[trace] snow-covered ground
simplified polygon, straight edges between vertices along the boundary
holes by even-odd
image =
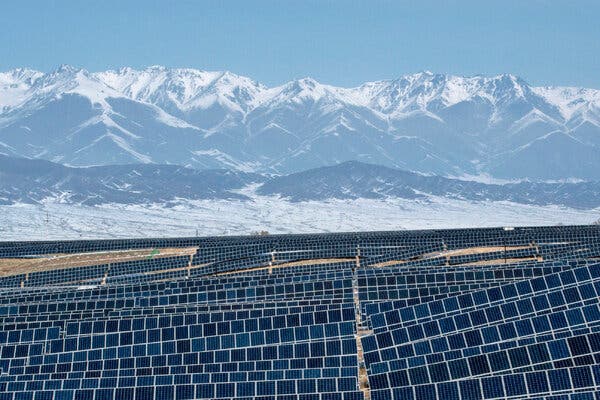
[[[0,207],[0,240],[32,240],[94,238],[226,235],[249,234],[256,231],[265,230],[271,233],[291,233],[386,230],[504,226],[574,224],[588,224],[600,219],[600,210],[577,210],[554,206],[540,207],[504,202],[483,202],[475,203],[456,200],[434,199],[430,202],[418,202],[398,199],[378,200],[336,200],[293,203],[279,198],[254,195],[253,201],[182,201],[172,207],[167,208],[162,205],[108,205],[93,207],[51,203],[36,205],[20,204]]]

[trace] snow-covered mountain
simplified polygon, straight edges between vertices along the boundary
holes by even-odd
[[[130,68],[94,73],[63,65],[49,74],[20,68],[0,74],[0,153],[44,159],[76,166],[134,163],[176,164],[200,168],[231,168],[246,172],[290,173],[354,160],[425,173],[454,176],[486,174],[498,178],[544,180],[570,179],[600,180],[600,91],[581,88],[533,87],[513,75],[462,77],[423,72],[391,80],[366,83],[356,88],[338,88],[306,78],[269,88],[248,78],[229,73],[158,67],[136,70]]]
[[[508,202],[539,206],[558,205],[579,209],[593,209],[600,208],[600,182],[524,182],[498,184],[478,182],[425,175],[386,167],[358,162],[347,162],[335,166],[323,167],[283,176],[275,177],[267,181],[258,188],[257,193],[263,195],[276,195],[294,202],[307,201],[323,201],[331,199],[347,200],[364,199],[382,199],[397,198],[411,200],[430,201],[432,198],[473,202]]]
[[[206,170],[200,171],[173,165],[140,164],[87,167],[73,168],[46,161],[9,157],[0,155],[0,205],[19,204],[38,204],[46,201],[71,205],[83,205],[92,206],[109,203],[128,204],[159,204],[163,207],[169,207],[170,203],[179,199],[194,200],[206,199],[243,200],[248,198],[236,191],[254,182],[260,182],[265,179],[260,176],[223,170]]]
[[[453,201],[457,200],[471,203],[492,202],[510,202],[516,204],[539,206],[555,205],[578,209],[600,209],[600,182],[541,183],[527,182],[501,184],[490,184],[425,175],[361,162],[347,162],[334,166],[312,169],[298,173],[272,177],[226,170],[196,170],[173,165],[139,164],[86,167],[68,167],[43,160],[18,158],[0,155],[0,206],[23,203],[38,204],[47,202],[91,206],[106,204],[146,205],[153,204],[164,209],[178,203],[204,199],[228,201],[250,201],[257,196],[283,199],[291,202],[369,199],[379,200],[400,199],[410,202]]]

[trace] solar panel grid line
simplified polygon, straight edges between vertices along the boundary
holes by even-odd
[[[552,313],[542,313],[519,318],[515,318],[508,321],[500,320],[494,322],[472,326],[451,326],[447,324],[438,325],[434,322],[425,326],[423,332],[414,329],[411,331],[412,341],[406,336],[408,331],[404,330],[388,331],[379,331],[380,335],[369,336],[369,346],[374,345],[378,341],[392,343],[389,337],[394,334],[399,339],[405,337],[409,343],[427,340],[441,340],[440,337],[450,338],[456,335],[463,335],[465,331],[480,331],[488,334],[492,337],[509,337],[514,336],[516,331],[519,335],[531,332],[543,332],[564,327],[582,325],[588,323],[594,323],[597,319],[597,304],[576,304],[571,307],[553,311]],[[471,324],[463,318],[462,323]],[[402,345],[401,339],[397,341]]]
[[[449,265],[444,265],[437,268],[430,268],[434,265],[426,266],[422,266],[402,265],[377,267],[369,266],[369,268],[360,268],[361,275],[372,275],[385,274],[386,271],[391,274],[399,274],[403,275],[424,273],[423,274],[446,272],[484,271],[497,269],[502,267],[512,269],[532,267],[559,266],[576,262],[576,260],[564,260],[560,259],[542,260],[526,260],[522,262],[514,263],[506,263],[503,259],[491,264]],[[581,263],[587,263],[587,260],[580,260]]]
[[[440,320],[444,325],[442,325],[436,326],[436,322],[426,324],[428,330],[434,329],[435,330],[439,329],[439,327],[444,326],[445,328],[441,330],[443,332],[449,326],[451,326],[447,324],[458,324],[458,326],[463,325],[463,329],[465,328],[469,328],[469,326],[468,325],[464,325],[465,323],[469,324],[469,321],[465,319],[464,318],[460,320],[458,319],[448,318],[450,319]],[[575,305],[585,304],[589,304],[594,300],[589,300],[584,303],[576,304]],[[467,315],[463,317],[467,318],[469,316]],[[481,317],[485,318],[482,314],[480,318],[481,320]],[[470,315],[474,315],[476,314],[472,314]],[[559,309],[561,308],[560,306]],[[402,331],[397,331],[400,332]]]
[[[139,239],[88,240],[84,241],[0,242],[0,248],[13,248],[22,249],[35,243],[38,247],[51,248],[70,248],[76,246],[95,250],[109,247],[122,248],[128,248],[134,246],[143,246],[150,242],[154,247],[166,241],[171,245],[182,243],[187,246],[193,244],[197,245],[202,244],[207,247],[211,244],[218,246],[250,240],[257,241],[262,243],[267,242],[287,243],[295,241],[333,240],[338,241],[342,239],[367,241],[402,240],[406,241],[425,238],[444,238],[448,236],[464,238],[483,238],[491,236],[521,237],[525,236],[534,237],[545,236],[554,237],[562,235],[577,236],[587,236],[591,234],[597,234],[598,230],[594,225],[589,226],[531,227],[518,227],[509,232],[499,228],[440,229],[436,230],[361,232],[320,234],[280,235],[271,235],[264,237],[234,236],[223,237]]]
[[[543,369],[537,370],[537,371],[530,368],[526,370],[524,369],[516,369],[507,372],[513,374],[519,373],[524,374],[531,372],[541,372],[545,371],[558,369],[566,367],[556,362],[553,367],[550,363],[550,365]],[[421,385],[431,385],[438,384],[441,382],[434,379],[431,380],[434,382],[421,383]],[[593,360],[586,363],[581,363],[575,364],[579,367],[587,365],[595,365]],[[486,376],[496,378],[508,375],[505,373],[501,374],[496,374],[488,375]],[[392,387],[403,388],[409,387],[413,387],[416,385],[406,385],[394,386],[394,383],[392,383]],[[458,381],[466,379],[464,376],[462,379],[458,379],[443,381],[442,382],[448,383],[459,380]],[[374,376],[373,381],[377,382],[380,376]],[[396,384],[398,381],[398,375],[395,376]],[[470,379],[476,377],[467,377]],[[480,376],[481,379],[485,376]]]
[[[92,322],[105,320],[106,314],[104,313],[99,313],[95,315],[87,312],[85,315],[79,314],[77,316],[70,314],[67,318],[48,320],[32,322],[31,321],[23,322],[5,321],[3,325],[0,328],[1,331],[9,331],[18,330],[20,331],[28,329],[37,328],[58,326],[64,329],[67,321],[68,320],[78,319]],[[237,315],[240,316],[235,318],[242,320],[252,318],[261,318],[261,315],[255,315],[244,317]],[[337,303],[332,306],[346,305],[349,310],[353,305],[349,303]],[[264,316],[268,316],[283,315],[279,314],[269,313]],[[186,317],[186,323],[190,323],[190,319]],[[152,314],[142,314],[145,316],[149,316]]]
[[[481,282],[502,282],[505,280],[509,281],[537,277],[558,272],[567,269],[571,269],[571,266],[561,266],[549,267],[536,267],[516,269],[499,269],[479,271],[441,272],[417,276],[410,274],[405,275],[389,273],[368,275],[363,277],[358,277],[359,286],[368,288],[384,286],[391,286],[396,287],[401,285],[407,288],[424,286],[446,285],[450,283],[458,284],[472,282],[472,281]]]
[[[389,311],[393,308],[394,309],[402,308],[406,307],[406,300],[405,299],[401,300],[391,301],[369,302],[366,303],[364,309],[365,307],[366,314],[370,315],[379,313],[385,311]],[[582,262],[568,264],[562,261],[552,261],[550,262],[546,261],[538,264],[556,266],[565,266],[566,269],[574,267],[582,266]],[[465,293],[457,293],[457,295],[463,294]],[[420,303],[419,299],[415,299]],[[586,259],[585,264],[588,263]]]
[[[253,316],[256,317],[260,316],[259,313],[265,312],[271,315],[277,315],[274,310],[277,310],[278,314],[288,314],[287,310],[282,308],[274,308],[276,309],[262,307],[257,309],[253,312]],[[322,310],[330,309],[351,308],[353,304],[345,303],[333,303],[329,304],[320,304],[317,306],[310,306],[313,311],[315,307],[324,309]],[[212,308],[208,306],[201,306],[194,304],[195,309],[209,310]],[[213,306],[212,309],[215,310],[219,310],[222,305],[217,306]],[[167,312],[176,312],[171,307]],[[71,317],[74,313],[69,313],[68,316]],[[215,316],[218,315],[213,312],[211,315]],[[266,306],[270,306],[268,303]],[[228,306],[226,309],[230,309]],[[150,310],[153,311],[152,307]]]
[[[426,257],[433,259],[436,253],[444,252],[444,248],[441,242],[434,242],[425,244],[421,243],[417,245],[397,247],[391,247],[383,248],[380,246],[375,247],[357,246],[360,250],[361,263],[361,267],[373,265],[378,265],[384,263],[397,261],[399,263],[411,261],[414,261],[419,258]]]
[[[477,288],[486,288],[500,286],[496,284],[487,284],[483,285],[477,284],[468,286],[472,289],[455,291],[444,290],[446,291],[435,290],[440,293],[434,295],[426,294],[428,295],[422,294],[418,297],[412,297],[396,299],[361,300],[361,309],[364,316],[369,319],[376,314],[382,314],[388,311],[392,311],[396,309],[406,308],[420,304],[445,299],[452,296],[458,296],[469,293]]]
[[[324,262],[317,260],[312,260],[302,261],[293,260],[279,263],[271,263],[257,268],[240,270],[239,271],[223,273],[215,276],[227,276],[224,274],[235,274],[239,277],[274,276],[284,277],[298,275],[302,276],[307,275],[311,275],[325,270],[329,272],[340,271],[344,271],[350,268],[349,263],[344,261],[328,262]],[[302,263],[311,262],[307,265],[293,265],[293,263]],[[196,270],[192,270],[191,277],[200,276],[195,273]]]
[[[264,279],[256,281],[252,281],[248,279],[244,280],[244,279],[231,280],[231,282],[240,282],[240,284],[244,282],[250,282],[255,285],[265,284],[272,283],[277,283],[278,275],[273,277],[269,277],[269,279]],[[217,283],[222,282],[221,285],[226,285],[229,281],[225,279],[220,280],[216,279],[211,280],[207,280],[201,283],[201,285],[193,285],[200,287],[205,286],[209,287]],[[325,279],[335,277],[335,273],[327,274],[323,273],[316,276],[315,275],[315,279],[321,278]],[[308,280],[305,278],[297,277],[294,281],[303,281]],[[186,287],[186,285],[179,285],[180,290]],[[343,272],[336,274],[341,277],[341,276],[345,276]],[[101,292],[105,288],[94,288]],[[175,287],[171,287],[172,291]]]
[[[399,299],[408,297],[425,296],[430,296],[442,293],[461,291],[470,291],[475,289],[500,286],[504,283],[508,283],[522,280],[524,278],[512,278],[510,279],[499,279],[479,280],[477,279],[461,281],[453,281],[445,283],[438,282],[429,284],[425,283],[419,284],[400,284],[396,285],[392,283],[381,285],[364,285],[358,287],[361,300],[367,301],[380,300]]]
[[[203,304],[199,303],[181,303],[174,305],[164,306],[152,306],[144,308],[135,307],[131,308],[114,309],[108,312],[107,316],[115,317],[122,316],[136,316],[172,313],[194,312],[215,311],[254,311],[261,312],[262,309],[275,311],[283,307],[287,308],[310,307],[315,309],[324,310],[331,308],[344,307],[346,303],[340,299],[311,299],[307,300],[289,300],[272,302],[270,301],[263,302]]]
[[[244,381],[283,380],[314,379],[323,378],[341,378],[348,377],[356,379],[356,367],[318,367],[298,369],[282,368],[270,369],[261,365],[256,371],[222,372],[217,371],[203,372],[197,372],[191,365],[186,368],[172,366],[173,371],[166,367],[144,368],[135,369],[131,368],[118,370],[65,372],[52,374],[47,373],[23,376],[24,379],[3,380],[0,384],[9,388],[22,388],[33,385],[42,385],[43,389],[56,388],[72,388],[92,384],[101,385],[106,382],[111,382],[111,387],[125,387],[139,384],[146,385],[170,384],[175,378],[182,382],[181,375],[195,383],[211,383]],[[271,365],[265,361],[265,365]]]
[[[422,295],[419,297],[396,299],[375,300],[367,301],[362,301],[362,311],[364,316],[370,320],[376,314],[382,314],[382,315],[388,311],[392,311],[424,303],[445,299],[452,296],[460,296],[473,291],[473,288],[465,291],[457,291],[441,293],[434,295]],[[496,287],[501,285],[489,284],[491,285],[476,285],[477,288]],[[375,318],[379,318],[382,316],[378,316]]]

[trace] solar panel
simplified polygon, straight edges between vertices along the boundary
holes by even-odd
[[[0,242],[0,259],[20,265],[0,278],[0,399],[193,399],[197,398],[358,400],[366,399],[592,399],[600,390],[600,226],[566,227],[447,230],[263,236],[82,241]]]

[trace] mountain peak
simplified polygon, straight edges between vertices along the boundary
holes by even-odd
[[[296,79],[289,82],[283,85],[287,90],[294,91],[301,91],[305,90],[312,91],[318,87],[323,86],[319,82],[314,79],[310,77],[303,77],[305,78]]]
[[[25,84],[29,86],[38,78],[44,75],[42,72],[33,69],[25,68],[17,68],[4,72],[0,72],[0,85],[14,85]]]
[[[163,72],[168,70],[165,66],[159,65],[151,65],[145,68],[146,71],[152,71]]]
[[[314,88],[315,86],[319,85],[319,81],[318,83],[314,78],[310,77],[303,77],[305,78],[298,79],[296,82],[301,85],[306,87],[310,87]]]
[[[61,64],[61,65],[51,72],[51,74],[75,74],[80,72],[85,71],[84,69],[75,67],[71,65],[67,64]]]

